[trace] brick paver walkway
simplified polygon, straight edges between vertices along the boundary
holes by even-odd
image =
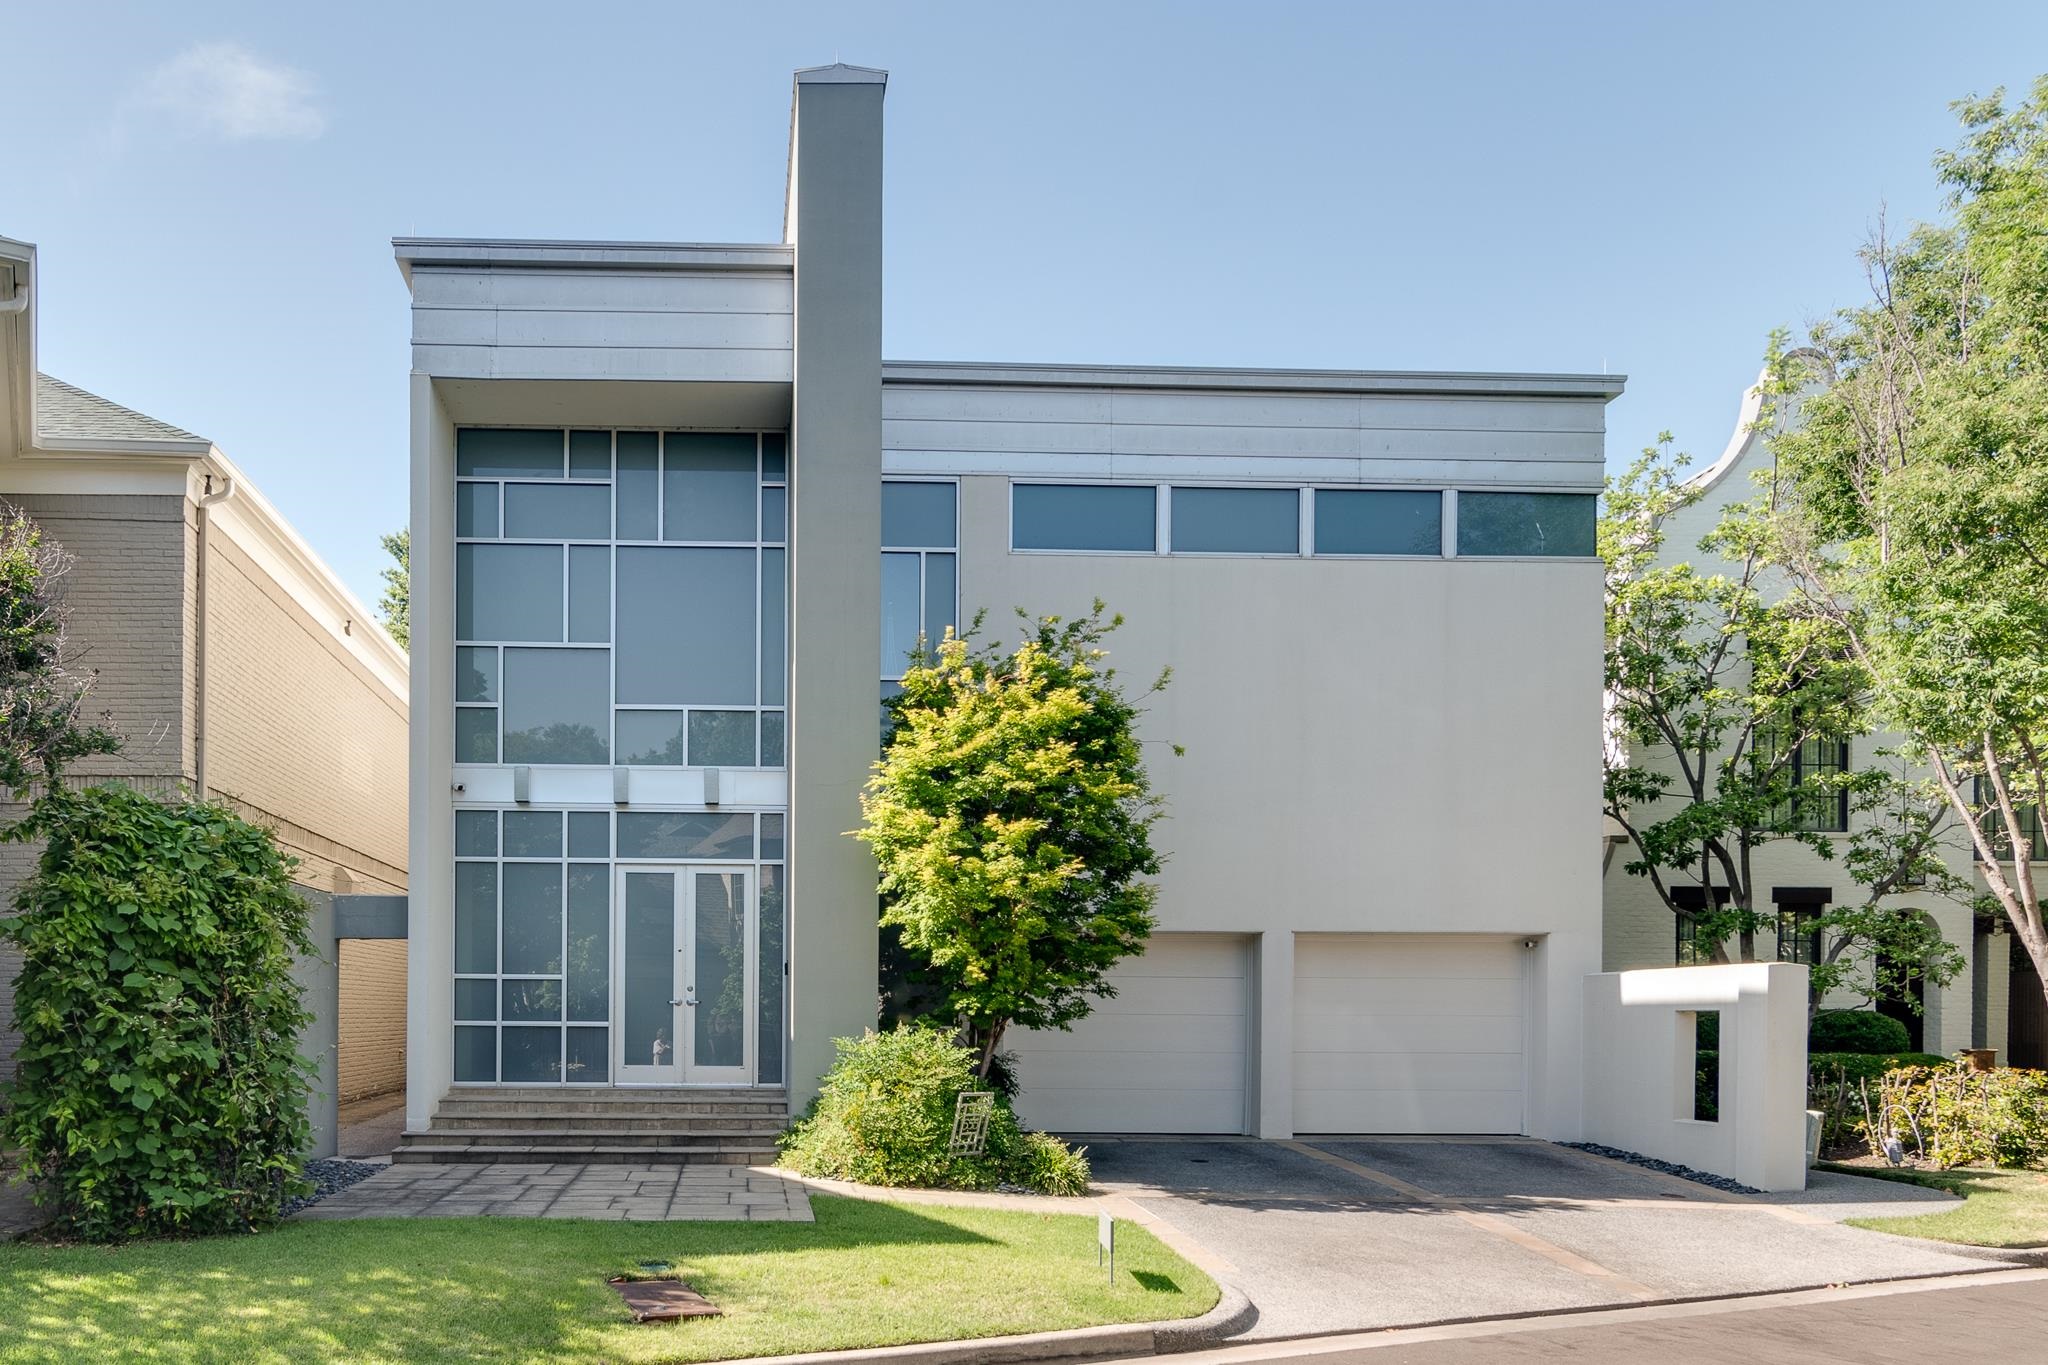
[[[634,1221],[699,1220],[812,1221],[813,1216],[806,1189],[766,1169],[729,1165],[669,1165],[665,1166],[410,1163],[394,1165],[294,1215],[303,1220],[389,1217],[505,1216]]]

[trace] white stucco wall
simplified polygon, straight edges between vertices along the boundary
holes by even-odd
[[[1789,964],[1742,964],[1597,974],[1584,981],[1585,1139],[1685,1165],[1768,1191],[1804,1189],[1806,1168],[1806,968]],[[1719,1119],[1696,1121],[1690,1028],[1698,1011],[1720,1012]]]
[[[1156,837],[1167,856],[1158,907],[1162,930],[1259,934],[1256,1086],[1249,1108],[1262,1135],[1284,1136],[1290,1110],[1292,934],[1313,932],[1509,934],[1537,939],[1529,970],[1529,1132],[1571,1138],[1578,1130],[1580,980],[1600,964],[1599,819],[1600,566],[1594,561],[1379,560],[1013,553],[1008,548],[1007,478],[961,479],[962,616],[987,608],[991,632],[1015,635],[1013,608],[1073,616],[1099,596],[1128,621],[1110,640],[1113,665],[1135,691],[1170,663],[1173,684],[1144,704],[1148,767],[1170,810]]]

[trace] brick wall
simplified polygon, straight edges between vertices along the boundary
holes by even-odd
[[[89,710],[109,712],[125,743],[120,753],[80,761],[72,770],[83,778],[125,777],[147,790],[172,791],[189,772],[188,683],[191,665],[184,626],[193,558],[184,498],[172,495],[0,494],[37,520],[47,534],[76,558],[63,586],[70,613],[65,662],[73,669],[98,671]],[[0,1082],[14,1075],[13,986],[21,961],[11,948],[0,947]],[[0,844],[0,907],[11,907],[16,889],[34,867],[39,847]],[[12,822],[22,814],[19,806],[0,802],[0,821]]]
[[[340,1002],[338,1039],[339,1099],[346,1103],[402,1090],[405,1085],[406,1031],[406,943],[402,940],[342,940],[340,955]]]
[[[288,849],[302,859],[301,881],[337,891],[403,891],[406,854],[407,711],[330,633],[216,525],[208,535],[207,779],[210,790],[270,819]]]

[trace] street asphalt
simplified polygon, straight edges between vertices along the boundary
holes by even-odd
[[[1228,1261],[1227,1273],[1259,1308],[1259,1320],[1241,1340],[1259,1340],[1984,1271],[2011,1264],[1838,1224],[1838,1216],[1925,1212],[1955,1202],[1932,1191],[1847,1176],[1820,1177],[1811,1191],[1785,1200],[1749,1199],[1530,1139],[1335,1139],[1280,1143],[1241,1139],[1087,1139],[1097,1185],[1130,1199]]]
[[[2042,1359],[2048,1336],[2048,1271],[1994,1273],[1962,1280],[1943,1279],[1507,1322],[1376,1333],[1369,1336],[1232,1347],[1170,1358],[1179,1365],[1514,1365],[1569,1361],[1574,1365],[1885,1365],[2004,1365]]]

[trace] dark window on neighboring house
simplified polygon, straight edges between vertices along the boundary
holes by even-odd
[[[1982,810],[1982,825],[1995,849],[2005,853],[2007,845],[2005,823],[1996,803],[1996,791],[1981,776],[1975,779],[1974,801]],[[2033,803],[2015,801],[2015,813],[2022,831],[2030,841],[2029,861],[2048,861],[2048,841],[2044,841],[2043,825],[2038,807]]]
[[[1674,916],[1674,963],[1679,966],[1704,964],[1713,961],[1715,942],[1702,937],[1701,919],[1706,905],[1706,894],[1699,886],[1675,886],[1669,891],[1677,911]],[[1727,887],[1715,887],[1714,897],[1717,908],[1725,908],[1732,892]]]
[[[1777,959],[1782,962],[1812,965],[1821,959],[1820,918],[1832,901],[1832,889],[1825,887],[1772,887],[1771,896],[1777,912]]]
[[[1845,832],[1848,827],[1849,794],[1846,788],[1834,787],[1803,791],[1799,790],[1815,780],[1837,777],[1849,772],[1850,748],[1847,740],[1821,737],[1805,739],[1791,754],[1785,773],[1786,783],[1795,791],[1787,806],[1776,811],[1776,818],[1796,829],[1811,832]],[[1767,736],[1758,736],[1759,753],[1775,756],[1778,751]]]

